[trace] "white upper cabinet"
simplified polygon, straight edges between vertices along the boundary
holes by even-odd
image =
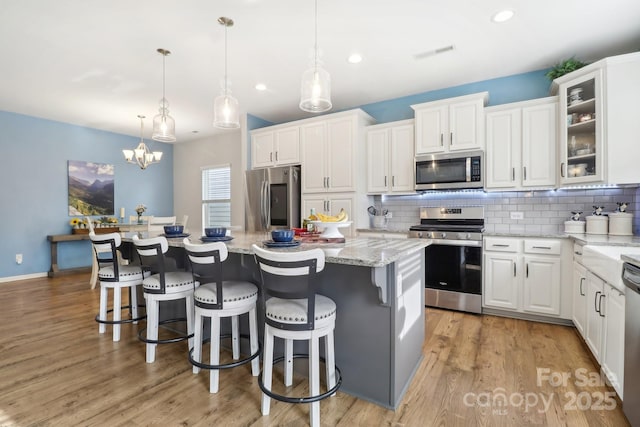
[[[556,184],[557,110],[557,97],[551,97],[528,101],[486,108],[486,189],[514,190],[526,188],[553,188]]]
[[[414,120],[405,120],[403,121],[371,126],[367,127],[367,193],[372,194],[406,194],[415,192],[414,167]]]
[[[640,182],[640,176],[637,172],[637,160],[640,156],[640,145],[634,140],[640,133],[637,102],[640,96],[640,51],[601,60],[554,80],[554,89],[558,89],[560,135],[558,168],[562,185],[579,185],[589,183],[624,184],[636,184]]]
[[[415,110],[415,154],[441,153],[451,151],[484,149],[484,107],[488,100],[488,92],[481,93],[414,105],[410,106]]]
[[[272,127],[265,129],[260,129],[251,132],[252,168],[256,168],[267,167],[300,163],[300,130],[299,126],[287,126],[285,127]]]
[[[365,160],[364,127],[373,122],[372,118],[360,110],[354,110],[305,121],[301,126],[301,135],[302,193],[365,191],[364,184],[366,175]]]

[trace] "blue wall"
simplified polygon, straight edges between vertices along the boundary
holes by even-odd
[[[0,277],[17,276],[45,272],[50,269],[50,251],[46,235],[70,233],[67,199],[68,195],[67,180],[67,160],[77,160],[113,164],[115,168],[115,216],[119,216],[120,207],[124,207],[126,215],[135,214],[134,207],[141,202],[148,207],[147,215],[173,215],[173,146],[149,140],[144,141],[153,149],[163,151],[162,161],[143,171],[139,167],[125,163],[121,149],[131,149],[137,145],[139,138],[128,136],[11,113],[0,111],[0,204],[0,234],[4,242],[0,247]],[[58,261],[61,268],[91,265],[91,251],[89,241],[58,244]],[[14,258],[17,253],[23,253],[23,265],[17,265]]]

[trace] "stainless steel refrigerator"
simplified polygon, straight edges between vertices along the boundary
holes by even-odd
[[[247,232],[257,232],[266,231],[277,228],[292,228],[300,226],[301,180],[300,166],[279,167],[251,170],[246,172],[245,213],[245,227]]]

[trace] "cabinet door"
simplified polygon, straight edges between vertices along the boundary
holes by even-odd
[[[559,85],[560,131],[560,179],[562,184],[571,185],[578,183],[600,182],[604,180],[603,161],[603,121],[602,70],[597,70],[580,77],[563,83]]]
[[[587,301],[586,299],[587,309],[586,336],[585,341],[594,356],[599,363],[601,362],[601,354],[603,330],[603,316],[601,307],[602,299],[602,293],[604,290],[604,282],[588,271],[587,276]]]
[[[316,194],[318,195],[305,196],[302,198],[301,209],[301,220],[308,218],[311,212],[311,209],[314,209],[316,213],[323,213],[327,214],[327,200],[324,195]]]
[[[457,150],[484,149],[484,119],[483,114],[484,112],[483,99],[478,99],[469,101],[457,103],[450,105],[449,110],[448,126],[449,150],[453,151]],[[447,135],[444,136],[446,141]]]
[[[356,123],[352,117],[336,119],[327,121],[327,141],[328,151],[327,155],[328,175],[328,190],[334,192],[355,191],[356,147]]]
[[[334,215],[338,213],[343,208],[348,214],[350,218],[356,217],[355,216],[354,208],[355,204],[355,200],[353,196],[347,195],[333,195],[328,198],[328,211],[330,215]],[[349,227],[341,228],[339,229],[340,233],[347,237],[355,236],[355,220]]]
[[[407,125],[405,126],[398,126],[391,129],[390,159],[391,189],[392,192],[414,192],[415,188],[414,169],[414,125]]]
[[[289,128],[279,129],[275,132],[276,145],[276,150],[274,156],[275,163],[280,165],[289,164],[296,164],[300,162],[300,129],[297,125]]]
[[[523,310],[530,312],[549,315],[560,315],[560,291],[561,263],[559,257],[545,256],[534,256],[526,255],[524,258],[524,281]]]
[[[556,182],[556,150],[557,134],[556,103],[522,108],[522,186],[554,186]]]
[[[423,109],[415,111],[416,130],[415,141],[415,154],[423,154],[441,152],[446,151],[445,144],[445,133],[449,134],[447,125],[448,117],[448,105]],[[448,139],[446,144],[448,147]]]
[[[521,179],[520,174],[521,120],[521,109],[515,109],[492,112],[486,114],[486,177],[486,188],[516,188]]]
[[[606,295],[603,303],[604,307],[605,323],[602,365],[603,370],[621,399],[623,398],[624,358],[625,312],[625,295],[606,283]]]
[[[325,123],[315,123],[307,125],[301,127],[301,158],[303,166],[301,170],[302,174],[302,193],[309,193],[326,192],[328,175],[326,166],[327,162],[326,133],[326,127]]]
[[[573,307],[572,305],[572,319],[575,326],[582,336],[585,337],[587,311],[586,268],[580,264],[574,261],[572,296]]]
[[[388,192],[389,163],[388,159],[389,149],[389,129],[380,129],[367,132],[367,191],[371,194],[381,194]],[[413,139],[411,142],[413,148]]]
[[[483,306],[490,307],[514,310],[518,310],[518,270],[517,265],[518,257],[516,254],[502,253],[493,253],[485,252],[485,261],[484,265],[485,271],[485,275],[483,295]]]
[[[269,132],[252,133],[251,137],[252,157],[251,161],[253,169],[254,168],[273,166],[274,138],[274,131],[267,131]]]

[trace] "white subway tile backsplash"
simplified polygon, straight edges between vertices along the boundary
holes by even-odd
[[[374,197],[374,205],[390,210],[394,215],[389,221],[389,229],[407,229],[411,226],[419,223],[419,207],[424,206],[460,206],[479,205],[485,207],[485,228],[487,232],[506,233],[539,233],[548,234],[563,233],[565,221],[569,219],[572,211],[583,211],[583,217],[592,214],[594,204],[605,206],[605,211],[610,212],[616,209],[616,202],[629,202],[628,211],[634,213],[634,234],[640,234],[640,187],[603,189],[512,192],[463,192],[427,193],[416,195]],[[524,212],[524,220],[511,220],[509,214],[514,211]]]

